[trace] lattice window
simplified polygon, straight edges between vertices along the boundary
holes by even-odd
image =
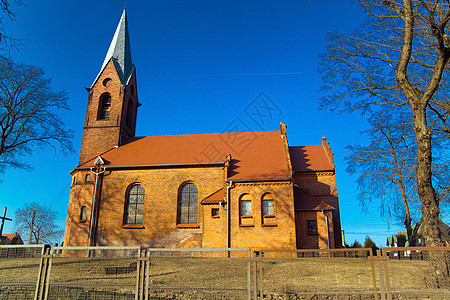
[[[130,187],[127,194],[124,223],[127,224],[143,224],[144,204],[145,191],[143,187],[139,184],[135,184]]]
[[[251,198],[249,194],[245,194],[240,197],[240,215],[243,216],[250,216],[252,215]]]
[[[179,192],[178,201],[178,224],[197,224],[197,218],[198,196],[198,190],[194,183],[185,183],[181,188]]]
[[[265,194],[264,194],[262,198],[262,212],[263,216],[273,216],[275,215],[274,208],[274,198],[273,194],[269,193]]]

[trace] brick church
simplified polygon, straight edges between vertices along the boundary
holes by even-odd
[[[335,248],[341,246],[340,216],[333,155],[326,139],[322,139],[320,145],[308,146],[288,146],[286,127],[282,122],[279,130],[255,132],[239,132],[135,137],[136,118],[139,106],[136,73],[131,57],[126,15],[124,10],[100,71],[88,91],[88,99],[78,166],[71,171],[72,181],[65,232],[64,246],[131,246],[187,248],[261,247],[293,249],[316,248]]]

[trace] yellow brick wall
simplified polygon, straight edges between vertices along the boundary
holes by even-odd
[[[212,168],[189,168],[167,169],[106,171],[103,177],[99,205],[98,226],[96,238],[97,245],[114,246],[120,246],[125,245],[129,246],[170,247],[202,247],[203,219],[203,210],[200,203],[198,207],[198,228],[177,228],[177,211],[178,191],[181,185],[186,182],[192,182],[197,186],[199,201],[217,190],[223,186],[223,169],[219,167]],[[87,245],[87,239],[72,238],[73,235],[79,235],[80,231],[75,229],[79,227],[85,229],[84,225],[77,222],[76,214],[84,203],[92,202],[92,186],[83,185],[72,188],[68,214],[66,236],[68,237],[66,245],[75,246],[83,246]],[[135,182],[141,184],[145,190],[145,202],[143,228],[124,228],[123,224],[126,193],[128,187]],[[88,214],[90,215],[92,207],[88,206]],[[86,197],[91,199],[81,200]]]
[[[286,248],[295,249],[296,245],[295,228],[295,217],[293,203],[292,183],[238,183],[230,190],[231,196],[231,247],[238,247],[278,248]],[[275,219],[272,226],[264,226],[261,213],[262,211],[262,204],[261,197],[268,192],[272,193],[275,197],[274,206]],[[246,192],[250,195],[252,203],[252,218],[245,223],[252,226],[242,226],[240,219],[239,202],[240,196]]]

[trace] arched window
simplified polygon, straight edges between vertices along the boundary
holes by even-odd
[[[249,194],[242,194],[240,198],[240,216],[250,216],[252,215],[251,198]]]
[[[87,217],[87,210],[86,206],[82,206],[80,214],[80,221],[86,221]]]
[[[99,120],[105,120],[109,119],[111,106],[111,97],[109,93],[105,93],[100,96],[99,104],[98,119]]]
[[[273,216],[275,215],[274,210],[274,198],[273,194],[269,193],[267,193],[262,196],[262,215],[265,216]]]
[[[197,224],[197,217],[198,195],[198,190],[196,186],[192,183],[186,183],[181,187],[179,191],[178,202],[178,224]]]
[[[132,124],[133,110],[133,104],[131,100],[131,99],[128,100],[127,111],[127,116],[126,123],[129,128],[131,128]]]
[[[135,184],[128,189],[126,202],[125,211],[124,224],[143,224],[144,202],[145,191],[143,187],[139,184]]]

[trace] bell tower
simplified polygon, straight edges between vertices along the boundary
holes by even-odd
[[[86,88],[89,94],[84,125],[79,164],[81,164],[113,148],[113,147],[122,145],[127,138],[135,136],[135,132],[137,113],[137,109],[140,105],[137,95],[136,76],[135,66],[132,63],[128,30],[126,9],[124,9],[111,43],[100,71],[90,88]]]

